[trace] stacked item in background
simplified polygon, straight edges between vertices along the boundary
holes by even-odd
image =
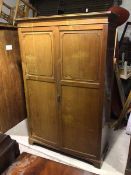
[[[1,18],[7,23],[11,25],[15,25],[15,22],[16,18],[27,17],[31,16],[33,17],[37,16],[37,10],[29,3],[25,0],[16,0],[16,4],[15,7],[12,7],[8,5],[8,4],[3,1],[5,0],[1,0],[0,3],[0,18]]]

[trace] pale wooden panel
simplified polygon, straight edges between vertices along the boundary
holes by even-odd
[[[27,73],[30,74],[40,75],[48,77],[52,77],[53,75],[53,58],[54,54],[53,51],[52,34],[51,32],[32,32],[28,33],[25,33],[24,36],[24,40],[23,44],[26,46],[24,50],[24,55],[27,68]]]
[[[62,135],[63,141],[63,147],[70,150],[73,150],[80,153],[89,154],[95,155],[97,151],[98,134],[99,116],[99,107],[100,109],[99,100],[99,92],[97,89],[93,89],[83,88],[73,87],[63,86],[62,89],[62,126],[63,131]]]
[[[73,20],[71,19],[72,17],[69,19],[67,16],[68,20],[63,19],[62,20],[63,14],[62,16],[58,15],[57,17],[62,19],[57,20],[47,20],[47,15],[44,21],[42,21],[42,19],[43,17],[38,19],[34,18],[33,18],[29,20],[29,18],[22,21],[23,22],[18,21],[18,26],[19,28],[23,28],[23,26],[25,30],[26,29],[33,26],[33,27],[46,26],[72,26],[79,25],[83,25],[87,24],[85,25],[97,24],[101,25],[102,24],[107,24],[109,23],[108,18],[104,17],[98,17],[98,16],[95,18],[83,18],[82,16],[79,18],[75,18],[75,20]],[[87,16],[87,13],[86,14]]]
[[[42,138],[44,143],[44,141],[51,144],[55,144],[58,142],[57,139],[58,121],[57,117],[56,94],[56,89],[55,85],[56,84],[37,81],[28,80],[27,82],[28,92],[29,102],[28,100],[29,114],[30,116],[28,117],[32,120],[29,121],[32,129],[31,128],[31,132],[32,136],[36,136]]]
[[[99,79],[100,60],[101,52],[101,31],[99,30],[89,30],[87,31],[69,31],[61,32],[61,49],[62,65],[62,69],[63,79],[71,79],[85,81],[98,81]]]

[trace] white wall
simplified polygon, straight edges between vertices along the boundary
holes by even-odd
[[[5,0],[3,1],[9,5],[9,6],[14,7],[15,7],[16,1],[17,0]],[[7,8],[3,8],[3,12],[4,10],[8,15],[8,11]],[[0,22],[8,23],[6,21],[0,18]]]
[[[4,2],[11,6],[15,6],[16,0],[4,0]]]
[[[131,22],[131,0],[123,0],[123,2],[121,6],[122,7],[126,9],[130,12],[130,16],[128,20],[129,21]],[[121,36],[124,29],[126,23],[124,24],[118,28],[118,32],[119,40]],[[130,33],[127,34],[130,36],[131,39],[131,30]]]
[[[8,4],[8,5],[12,7],[15,6],[16,0],[4,0],[4,2]],[[3,12],[4,10],[7,14],[8,12],[7,8],[3,8]],[[2,22],[6,23],[6,21],[0,18],[0,22]]]

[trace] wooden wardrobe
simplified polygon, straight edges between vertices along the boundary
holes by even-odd
[[[0,24],[0,132],[5,132],[20,122],[26,117],[25,102],[24,93],[24,89],[22,75],[21,61],[20,50],[19,45],[17,28],[9,25],[7,24]]]
[[[112,23],[117,17],[109,12],[105,12],[103,13],[99,13],[77,14],[57,16],[41,17],[26,19],[21,19],[17,20],[22,58],[23,72],[26,96],[26,101],[28,112],[29,129],[30,133],[29,139],[30,143],[37,143],[45,146],[90,162],[99,167],[100,167],[103,157],[108,147],[109,139],[109,129],[108,125],[110,121],[111,83],[112,85],[113,71],[113,57],[115,33],[115,27]]]

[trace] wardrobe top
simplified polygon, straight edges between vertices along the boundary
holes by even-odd
[[[86,18],[104,18],[102,17],[110,18],[110,20],[113,20],[118,16],[110,11],[105,11],[107,12],[99,12],[85,13],[69,14],[60,15],[46,16],[42,16],[30,18],[24,17],[26,18],[20,18],[16,19],[17,24],[18,23],[25,22],[32,22],[45,21],[54,20],[69,19],[79,19],[83,18],[81,19]]]

